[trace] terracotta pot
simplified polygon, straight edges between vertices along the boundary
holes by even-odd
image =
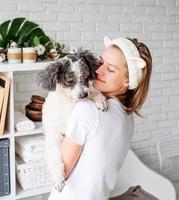
[[[45,102],[45,98],[41,96],[36,95],[32,95],[31,100],[33,103],[38,103],[43,104]]]
[[[37,110],[32,110],[32,109],[29,105],[29,104],[25,106],[26,116],[33,121],[42,121],[42,112]]]
[[[38,103],[30,102],[29,105],[31,109],[31,110],[35,110],[42,111],[42,108],[43,104],[42,103]]]

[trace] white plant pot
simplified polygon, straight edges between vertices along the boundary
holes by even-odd
[[[32,63],[36,62],[37,58],[37,54],[35,48],[36,47],[24,47],[23,50],[23,63]]]
[[[21,63],[22,57],[21,48],[9,48],[7,54],[8,62],[11,63]]]

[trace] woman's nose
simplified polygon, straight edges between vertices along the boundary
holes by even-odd
[[[103,75],[105,72],[105,65],[103,63],[96,71],[97,74]]]

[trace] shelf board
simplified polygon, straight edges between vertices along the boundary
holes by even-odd
[[[12,195],[10,194],[8,195],[7,195],[0,197],[0,200],[8,200],[12,199]]]
[[[0,139],[6,138],[10,138],[11,137],[11,133],[9,131],[5,130],[3,135],[1,137],[0,135]]]
[[[11,64],[7,63],[9,62],[0,63],[0,72],[18,71],[27,71],[40,70],[45,68],[49,65],[47,64],[50,64],[56,61],[52,60],[45,60],[47,61],[42,61],[38,62],[40,61],[33,63],[25,63]]]
[[[36,128],[32,130],[20,131],[16,131],[14,134],[15,137],[19,136],[32,135],[39,134],[43,132],[42,125],[42,123],[40,122],[34,122],[36,127]]]
[[[17,182],[16,184],[17,190],[16,195],[16,199],[19,199],[29,197],[38,195],[45,194],[50,192],[52,188],[52,186],[48,186],[36,188],[37,189],[27,190],[23,190],[19,184]]]

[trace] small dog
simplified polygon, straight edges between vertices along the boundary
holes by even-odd
[[[60,192],[63,188],[65,183],[64,174],[64,164],[60,155],[60,145],[65,134],[67,122],[74,106],[77,101],[86,97],[93,100],[96,104],[99,109],[103,110],[107,110],[106,98],[98,91],[92,86],[92,82],[96,77],[95,71],[99,66],[99,62],[97,58],[88,50],[83,51],[79,49],[77,52],[68,55],[60,59],[56,62],[50,65],[44,70],[40,72],[37,76],[37,81],[41,84],[43,88],[49,90],[49,92],[42,109],[42,123],[45,134],[46,141],[47,159],[48,168],[51,175],[55,183],[55,188]]]

